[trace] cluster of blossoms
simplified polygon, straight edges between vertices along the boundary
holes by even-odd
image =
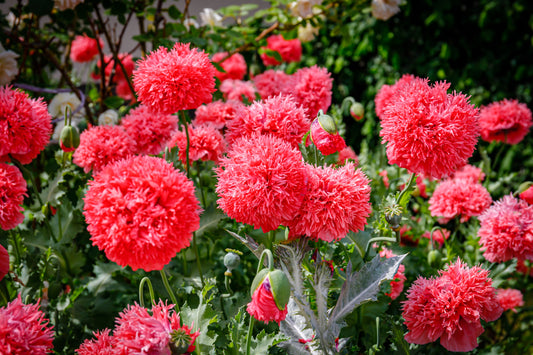
[[[179,315],[173,311],[174,304],[167,305],[160,300],[157,304],[153,304],[151,311],[137,304],[127,307],[116,319],[116,326],[111,336],[109,329],[94,333],[95,339],[87,340],[76,350],[78,355],[111,354],[125,355],[130,354],[191,354],[195,349],[194,343],[199,335],[198,331],[192,332],[191,328],[181,324]]]
[[[428,279],[420,277],[413,283],[407,292],[407,300],[403,302],[403,316],[407,327],[409,331],[405,337],[408,342],[418,344],[426,344],[440,339],[441,345],[450,351],[470,351],[477,347],[477,337],[484,332],[481,321],[493,321],[499,318],[503,311],[498,300],[487,271],[477,266],[470,268],[459,259],[457,262],[449,265],[447,271],[439,271],[440,276]]]

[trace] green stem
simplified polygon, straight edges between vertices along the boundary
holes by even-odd
[[[269,249],[264,249],[259,259],[258,267],[256,273],[256,274],[260,272],[263,268],[264,261],[265,255],[268,257],[268,266],[271,271],[274,270],[274,263],[272,251]]]
[[[254,323],[254,318],[250,314],[250,318],[248,330],[246,341],[246,355],[250,355],[251,341]]]
[[[183,110],[179,112],[180,120],[184,126],[187,141],[186,150],[186,172],[188,179],[190,174],[190,172],[189,174],[190,160],[189,154],[190,146],[190,140],[188,128],[187,119],[185,115],[185,110],[184,112]]]
[[[148,277],[144,277],[141,281],[139,285],[139,301],[141,306],[145,308],[144,297],[144,284],[146,283],[148,286],[150,296],[151,304],[153,304],[155,297],[154,298],[154,293],[150,279]]]
[[[200,258],[197,245],[196,237],[196,233],[194,231],[193,234],[193,248],[196,258],[197,266],[203,288],[205,285],[205,284],[202,271]]]
[[[367,243],[365,250],[365,256],[368,254],[370,247],[373,242],[381,241],[396,242],[397,240],[396,238],[382,237],[373,237],[375,238],[371,238]]]
[[[169,294],[172,301],[175,306],[176,311],[179,313],[180,309],[176,298],[173,291],[172,290],[168,280],[165,272],[163,268],[160,272],[162,280],[166,289]]]
[[[233,294],[233,292],[230,285],[230,277],[226,275],[225,276],[225,285],[226,289],[230,296],[234,295]]]

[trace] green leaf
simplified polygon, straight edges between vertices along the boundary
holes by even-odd
[[[118,271],[123,268],[117,264],[113,262],[106,263],[98,261],[94,267],[93,271],[96,276],[92,278],[87,285],[87,290],[93,294],[96,295],[107,290],[113,290],[122,289],[121,285],[117,281],[113,279],[113,273]]]
[[[258,52],[260,53],[258,54],[265,54],[269,57],[273,57],[276,61],[281,62],[283,62],[282,58],[279,52],[269,49],[268,49],[265,47],[261,47]]]
[[[112,96],[105,99],[104,102],[105,105],[110,108],[117,109],[121,106],[123,105],[124,101],[125,100],[120,97],[116,96]]]
[[[279,333],[266,333],[264,329],[256,336],[252,338],[251,343],[251,353],[256,354],[268,354],[269,348],[288,339]]]
[[[177,20],[181,18],[181,13],[175,5],[171,5],[168,9],[168,13],[171,18]]]

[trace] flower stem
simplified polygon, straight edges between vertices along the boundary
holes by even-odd
[[[187,141],[186,150],[186,168],[185,166],[187,178],[188,177],[189,179],[190,172],[189,174],[190,160],[189,154],[190,144],[190,140],[187,121],[185,114],[185,111],[181,110],[179,113],[179,117],[181,122],[184,126]]]
[[[380,237],[374,237],[376,238],[372,238],[368,241],[366,246],[364,255],[366,256],[368,254],[370,247],[373,242],[381,241],[396,242],[397,240],[396,238]]]
[[[154,293],[150,279],[148,277],[144,277],[141,281],[139,285],[139,301],[141,306],[145,308],[144,297],[144,289],[143,289],[145,282],[148,286],[149,292],[152,304],[154,301]]]
[[[175,306],[175,310],[176,309],[178,313],[180,310],[177,300],[171,288],[165,272],[163,268],[160,272],[162,280],[166,289],[169,294],[172,301]]]
[[[246,341],[246,355],[250,355],[251,341],[254,323],[254,318],[250,314],[250,318],[248,330]]]
[[[193,248],[196,258],[197,266],[203,288],[205,285],[205,284],[202,271],[200,258],[197,245],[196,238],[196,234],[197,233],[193,232]]]
[[[409,191],[410,191],[413,185],[414,181],[416,181],[415,176],[416,178],[416,173],[412,173],[407,183],[404,188],[401,192],[396,202],[399,204],[405,194]]]

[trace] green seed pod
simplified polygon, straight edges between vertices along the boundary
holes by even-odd
[[[224,260],[224,264],[226,268],[230,271],[236,268],[237,268],[240,263],[240,256],[232,252],[229,252],[225,255]]]

